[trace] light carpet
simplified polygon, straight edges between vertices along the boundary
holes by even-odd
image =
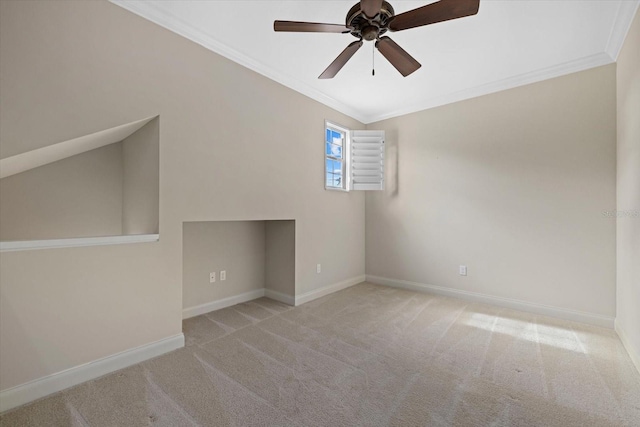
[[[83,384],[2,415],[0,421],[3,426],[375,426],[640,426],[640,378],[614,331],[476,303],[363,283],[295,308],[263,298],[184,321],[187,347]]]

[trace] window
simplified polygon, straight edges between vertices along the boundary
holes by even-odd
[[[325,122],[324,151],[324,169],[325,189],[346,191],[357,190],[384,190],[384,157],[385,151],[384,140],[385,136],[384,131],[371,130],[367,131],[350,130],[329,122]]]
[[[346,167],[346,154],[348,131],[332,124],[327,123],[325,127],[325,189],[332,189],[347,190],[347,181],[345,178],[347,174]]]

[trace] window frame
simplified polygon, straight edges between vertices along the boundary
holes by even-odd
[[[323,135],[323,179],[325,190],[347,192],[349,191],[350,175],[349,163],[350,153],[350,130],[343,126],[329,120],[325,120],[325,123]],[[326,149],[327,144],[326,135],[327,130],[330,130],[338,132],[344,135],[342,150],[342,159],[338,159],[327,154]],[[342,162],[342,176],[343,178],[342,187],[327,186],[327,171],[326,166],[327,160],[338,160]]]

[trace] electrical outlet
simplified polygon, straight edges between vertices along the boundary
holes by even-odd
[[[210,283],[215,283],[216,281],[216,274],[215,272],[211,272],[209,277]]]
[[[459,268],[459,274],[462,276],[467,276],[467,267],[463,265],[460,265]]]
[[[220,281],[225,281],[226,279],[226,270],[222,270],[221,272],[220,270]]]
[[[320,274],[321,272],[321,264],[317,264],[317,266],[316,270],[317,274]]]

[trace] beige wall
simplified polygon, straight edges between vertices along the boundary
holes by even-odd
[[[265,225],[266,239],[265,243],[266,257],[265,284],[265,288],[294,298],[296,294],[295,289],[296,282],[295,279],[295,221],[289,220],[283,220],[281,221],[267,221]]]
[[[150,116],[160,115],[160,241],[156,243],[4,253],[0,257],[0,389],[4,389],[87,362],[180,333],[182,313],[182,222],[189,221],[295,218],[297,292],[301,293],[364,274],[364,194],[324,191],[322,179],[323,126],[326,119],[357,129],[363,125],[114,5],[103,1],[0,1],[0,145],[2,158]],[[322,275],[314,271],[318,261],[323,265]]]
[[[602,215],[615,206],[616,163],[615,64],[367,125],[369,129],[386,129],[389,169],[398,173],[389,177],[388,191],[366,193],[366,274],[536,303],[611,317],[615,316],[615,221]],[[459,276],[458,265],[468,266],[468,277]]]
[[[157,234],[159,223],[159,119],[156,118],[122,141],[123,163],[123,181],[122,226],[123,234]]]
[[[17,174],[0,179],[0,241],[10,241],[120,235],[122,231],[123,157],[122,143],[115,143]]]
[[[265,284],[265,221],[211,221],[207,222],[189,222],[183,224],[183,304],[185,309],[191,308],[225,298],[264,288]],[[209,272],[216,272],[216,283],[209,283]],[[221,270],[226,270],[226,281],[221,281],[219,275]]]
[[[295,298],[295,220],[269,220],[267,221],[221,221],[189,222],[183,223],[183,307],[188,309],[245,293],[266,288]],[[212,272],[216,272],[216,283],[210,283],[208,275]],[[220,281],[220,270],[226,270],[226,281]]]
[[[158,233],[159,199],[159,137],[158,119],[156,118],[122,141],[76,155],[17,174],[0,179],[0,240],[7,241],[52,239]]]
[[[637,366],[640,371],[640,12],[638,12],[627,36],[617,63],[617,134],[618,138],[617,153],[617,272],[617,311],[616,326],[625,338],[625,343]]]

